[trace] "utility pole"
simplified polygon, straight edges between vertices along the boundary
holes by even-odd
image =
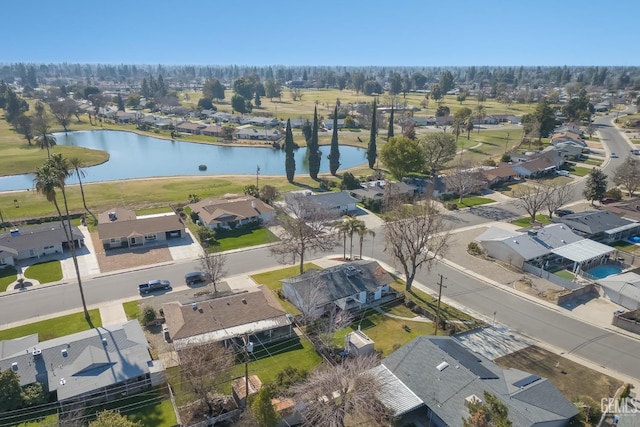
[[[249,342],[248,338],[250,334],[245,334],[244,339],[244,350],[245,372],[245,408],[248,404],[249,388],[248,368],[249,366],[249,354],[253,349],[253,343]]]
[[[440,308],[442,292],[443,287],[447,288],[443,284],[443,279],[445,279],[445,277],[441,274],[439,274],[440,279],[439,282],[439,288],[437,306],[434,335],[438,335],[439,322],[440,318]]]
[[[510,139],[509,136],[511,134],[507,133],[505,147],[505,154],[507,153],[509,140]]]

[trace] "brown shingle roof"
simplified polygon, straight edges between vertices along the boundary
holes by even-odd
[[[274,208],[266,204],[260,200],[249,196],[232,199],[205,199],[193,204],[188,205],[191,210],[197,213],[202,221],[209,225],[217,224],[235,220],[241,220],[274,212]]]
[[[117,221],[121,221],[134,220],[136,219],[136,215],[134,211],[129,209],[121,208],[115,208],[98,214],[98,224],[106,223],[110,223],[112,222],[109,216],[110,213],[114,213]]]
[[[174,340],[196,336],[210,332],[270,319],[286,316],[286,314],[270,290],[263,286],[258,291],[232,295],[227,297],[211,299],[197,303],[197,310],[190,305],[184,305],[179,302],[172,302],[163,304],[163,310],[168,328]]]
[[[185,226],[180,217],[174,214],[169,214],[164,216],[153,217],[129,220],[111,222],[98,224],[98,233],[101,240],[122,238],[132,236],[141,236],[171,231],[184,230]]]
[[[494,169],[487,170],[483,170],[482,173],[486,179],[490,182],[498,178],[506,178],[516,176],[517,172],[509,165],[504,164]]]

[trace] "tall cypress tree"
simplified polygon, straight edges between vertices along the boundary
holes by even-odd
[[[287,120],[285,139],[285,151],[286,155],[285,160],[285,167],[286,171],[287,179],[290,183],[293,183],[295,172],[296,166],[295,168],[294,148],[294,144],[290,121],[290,119]]]
[[[315,180],[318,175],[320,167],[321,157],[319,152],[318,131],[318,127],[317,106],[314,110],[314,115],[312,131],[311,137],[308,143],[307,147],[308,151],[309,169],[309,173],[311,178]]]
[[[333,132],[332,136],[330,153],[329,157],[330,165],[330,170],[331,174],[335,176],[338,169],[340,165],[340,154],[338,140],[338,110],[337,105],[334,110],[333,125]]]
[[[392,104],[392,107],[390,115],[388,130],[387,139],[394,137],[394,107]]]
[[[367,156],[369,167],[373,170],[377,157],[376,136],[377,130],[377,126],[376,119],[377,111],[376,102],[374,99],[373,106],[370,138],[367,151]]]

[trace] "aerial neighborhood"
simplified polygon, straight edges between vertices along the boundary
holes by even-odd
[[[213,66],[78,64],[3,62],[0,72],[0,426],[124,426],[519,426],[640,426],[637,392],[640,381],[640,172],[640,67],[532,66],[461,67]]]

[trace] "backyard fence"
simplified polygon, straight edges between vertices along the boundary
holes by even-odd
[[[528,263],[524,263],[523,267],[524,271],[535,275],[549,281],[562,287],[566,289],[573,290],[580,289],[582,285],[555,275],[555,274],[541,268]]]

